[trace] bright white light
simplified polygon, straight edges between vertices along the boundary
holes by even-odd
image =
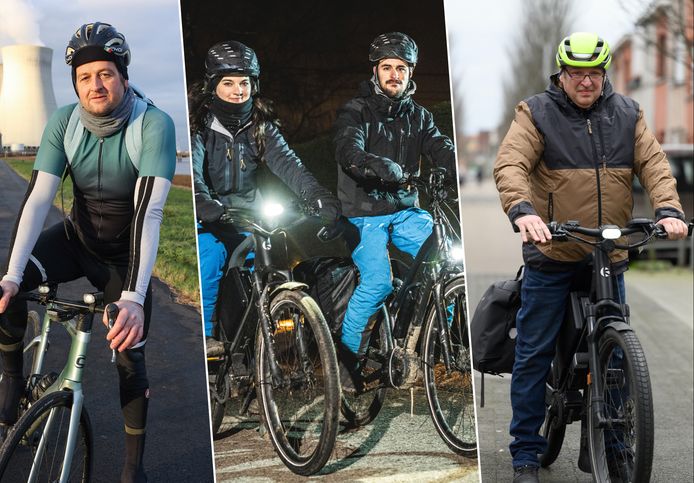
[[[612,228],[606,228],[602,230],[602,237],[605,239],[611,240],[615,240],[621,237],[621,233],[620,229],[615,227],[610,227]]]
[[[267,218],[272,218],[276,217],[280,215],[284,212],[284,208],[281,204],[274,202],[264,202],[262,210],[263,216]]]
[[[452,258],[457,261],[462,261],[464,258],[464,251],[462,247],[457,246],[451,248],[450,253]]]
[[[86,304],[94,304],[96,301],[96,299],[94,295],[90,293],[87,293],[83,295],[83,302]]]

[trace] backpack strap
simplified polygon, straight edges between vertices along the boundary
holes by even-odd
[[[80,114],[79,112],[80,106],[77,102],[70,116],[63,140],[63,144],[68,164],[69,166],[76,152],[82,138],[84,131],[84,127],[80,119]]]
[[[125,131],[125,143],[127,152],[135,169],[139,171],[139,166],[142,149],[143,127],[144,114],[149,104],[148,102],[136,96],[135,102]]]

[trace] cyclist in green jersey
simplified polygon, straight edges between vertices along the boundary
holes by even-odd
[[[172,119],[130,87],[127,68],[130,62],[130,50],[124,36],[108,23],[95,22],[80,26],[67,46],[65,60],[71,66],[73,83],[80,102],[57,109],[45,128],[25,199],[19,213],[11,241],[7,271],[0,283],[3,293],[0,303],[0,353],[2,357],[2,375],[0,379],[0,424],[11,425],[17,420],[17,406],[23,389],[22,344],[27,318],[26,302],[10,299],[19,292],[31,290],[43,282],[61,283],[84,276],[104,294],[105,303],[115,302],[120,310],[114,326],[107,335],[111,348],[117,350],[116,362],[120,380],[120,399],[125,422],[126,455],[120,481],[147,481],[142,464],[149,392],[144,353],[151,311],[150,277],[156,256],[163,208],[175,169],[175,134]],[[64,222],[40,231],[65,172],[73,180],[74,202],[71,212]]]

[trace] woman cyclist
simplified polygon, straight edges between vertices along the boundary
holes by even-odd
[[[299,197],[314,205],[326,221],[335,221],[340,213],[340,202],[315,180],[279,132],[277,118],[269,102],[259,96],[259,79],[260,67],[256,54],[252,49],[237,41],[225,41],[212,46],[207,53],[205,79],[193,86],[189,95],[193,172],[198,232],[198,238],[207,351],[208,355],[218,355],[223,349],[222,344],[213,338],[212,317],[225,264],[229,254],[246,236],[237,229],[219,221],[226,207],[243,208],[258,208],[262,201],[257,182],[259,171],[266,167],[281,180]]]

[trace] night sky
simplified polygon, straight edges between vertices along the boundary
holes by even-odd
[[[242,2],[181,0],[187,81],[189,86],[204,75],[204,58],[209,47],[222,40],[237,40],[254,49],[261,64],[260,85],[262,94],[274,101],[283,124],[283,133],[290,143],[307,141],[330,130],[337,109],[356,93],[358,82],[371,77],[371,65],[368,60],[369,43],[379,34],[392,31],[401,31],[411,36],[419,46],[419,62],[413,75],[418,87],[414,99],[427,108],[442,102],[450,102],[450,97],[443,3],[439,1],[402,1],[390,3],[357,0],[346,2],[265,0]]]

